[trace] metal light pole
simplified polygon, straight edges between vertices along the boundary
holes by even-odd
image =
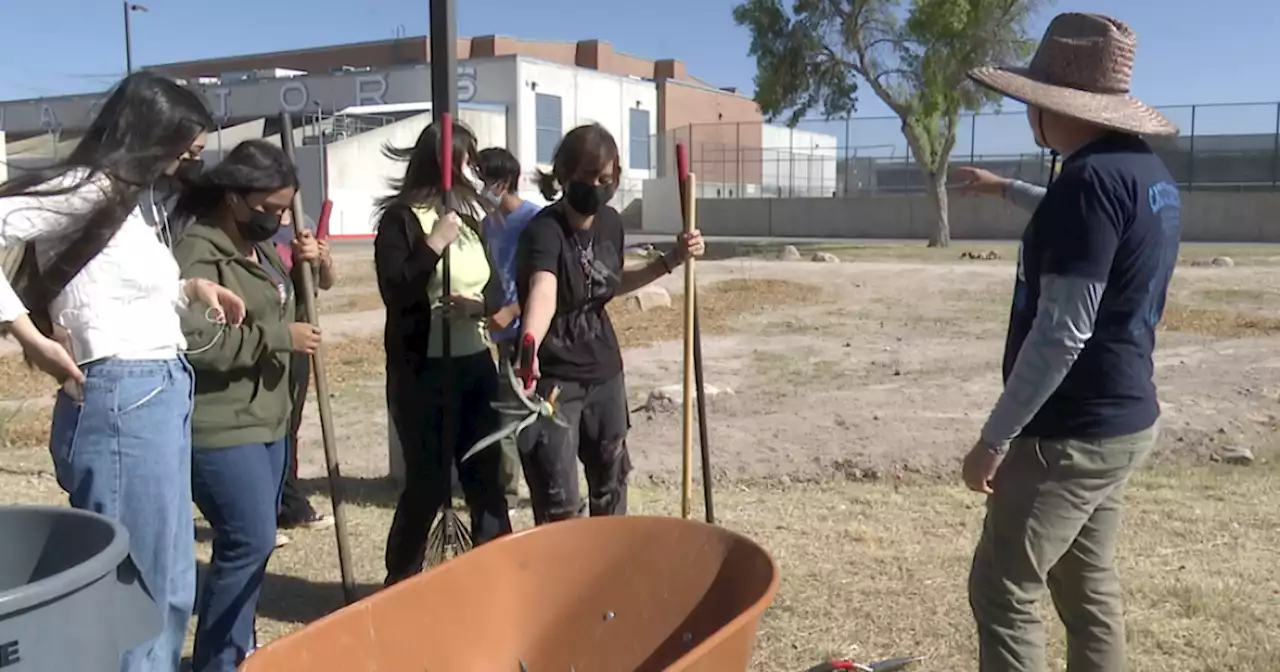
[[[131,74],[133,69],[132,64],[131,35],[131,12],[149,12],[148,8],[143,5],[125,1],[123,4],[125,43],[126,57],[126,70],[127,74]]]
[[[456,0],[430,0],[430,18],[429,29],[431,70],[432,122],[439,120],[442,113],[449,113],[456,118],[457,110],[457,90],[456,86],[457,72],[456,41]]]

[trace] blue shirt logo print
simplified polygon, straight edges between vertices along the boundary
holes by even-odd
[[[1148,286],[1148,307],[1145,313],[1143,327],[1149,330],[1154,330],[1162,316],[1165,305],[1165,297],[1177,262],[1180,234],[1180,196],[1176,185],[1169,182],[1160,182],[1151,186],[1148,191],[1148,204],[1152,213],[1161,216],[1163,238],[1160,250],[1161,257],[1159,271]]]

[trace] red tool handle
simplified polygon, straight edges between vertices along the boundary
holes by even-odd
[[[526,333],[523,337],[518,354],[518,374],[526,389],[530,388],[534,385],[533,370],[533,364],[536,351],[536,343],[533,335]]]
[[[331,200],[326,199],[323,203],[317,222],[316,238],[323,241],[329,237],[329,223],[333,205]]]

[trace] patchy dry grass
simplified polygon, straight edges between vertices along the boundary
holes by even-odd
[[[973,669],[976,652],[965,589],[968,565],[982,517],[982,500],[956,484],[917,482],[909,477],[904,483],[847,483],[778,487],[721,486],[716,492],[720,523],[749,536],[770,551],[781,569],[782,587],[760,630],[752,670],[760,672],[800,672],[830,656],[852,656],[864,660],[911,654],[928,655],[920,671]],[[1280,668],[1280,649],[1273,641],[1280,624],[1280,576],[1273,568],[1280,537],[1280,474],[1273,466],[1247,470],[1219,467],[1191,472],[1161,468],[1138,474],[1128,493],[1126,526],[1121,538],[1119,560],[1125,583],[1132,672],[1182,672],[1189,669],[1271,672]],[[260,612],[259,631],[266,641],[289,632],[341,605],[336,555],[331,532],[300,533],[274,556]],[[380,554],[395,494],[384,482],[362,482],[361,496],[349,509],[349,531],[356,553],[355,572],[362,589],[371,592],[382,577]],[[641,483],[632,489],[632,512],[647,515],[678,515],[679,491]],[[1050,626],[1050,669],[1063,669],[1063,632],[1047,602],[1041,612]],[[528,527],[527,512],[521,510],[517,527]],[[8,489],[0,473],[0,493]]]
[[[324,352],[326,373],[331,386],[336,390],[349,386],[357,386],[382,379],[385,373],[385,350],[381,334],[350,337],[325,345]]]
[[[757,315],[782,306],[812,305],[826,301],[820,288],[809,284],[784,280],[756,279],[729,279],[698,287],[698,313],[702,334],[727,333],[732,327],[735,320],[743,316]],[[665,340],[680,339],[684,326],[683,295],[672,295],[672,306],[642,311],[630,301],[618,300],[609,304],[608,310],[620,342],[623,348],[641,347]]]
[[[340,314],[378,310],[384,308],[380,295],[375,291],[361,291],[359,292],[350,292],[324,297],[319,305],[320,310],[325,314]]]
[[[1213,308],[1192,307],[1176,304],[1166,307],[1160,326],[1160,330],[1187,333],[1224,339],[1266,336],[1280,332],[1280,318],[1269,317]]]
[[[967,254],[983,254],[993,251],[1003,260],[1016,260],[1017,244],[1008,242],[966,242],[956,242],[946,248],[930,248],[923,244],[878,243],[870,242],[851,244],[844,243],[799,245],[795,246],[803,257],[807,258],[818,252],[830,253],[843,260],[953,263],[963,258]],[[779,246],[771,245],[754,250],[747,248],[750,256],[775,256]]]
[[[57,383],[41,371],[27,365],[20,354],[7,354],[0,357],[0,400],[19,400],[50,395],[57,391]]]
[[[0,449],[28,449],[48,447],[51,414],[50,407],[46,404],[28,400],[0,405]]]

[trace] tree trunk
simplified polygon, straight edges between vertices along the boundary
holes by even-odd
[[[929,188],[930,201],[935,209],[935,226],[928,243],[928,247],[948,247],[951,239],[949,224],[948,194],[946,188],[946,175],[945,171],[927,173]]]

